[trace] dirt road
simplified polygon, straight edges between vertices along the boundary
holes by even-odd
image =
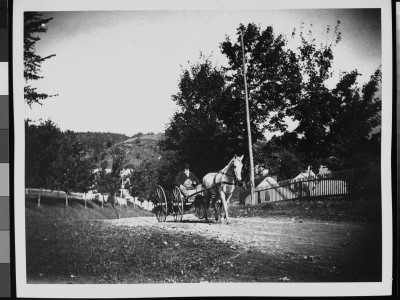
[[[131,226],[137,229],[144,227],[171,234],[177,234],[187,236],[188,242],[193,237],[199,236],[232,244],[232,248],[238,250],[238,254],[231,260],[247,260],[251,263],[258,263],[262,265],[268,260],[273,261],[274,267],[265,273],[276,278],[278,270],[281,281],[301,282],[308,281],[329,281],[381,281],[381,261],[380,230],[377,226],[353,223],[318,222],[311,220],[304,220],[275,217],[267,218],[250,217],[242,218],[232,218],[230,224],[222,224],[214,222],[208,223],[190,214],[185,214],[181,223],[174,222],[172,217],[168,215],[166,223],[159,223],[155,217],[139,217],[104,221],[116,226]]]

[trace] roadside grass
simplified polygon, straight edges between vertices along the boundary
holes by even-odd
[[[102,220],[122,217],[155,216],[151,213],[134,207],[122,208],[120,213],[109,204],[102,208],[100,204],[88,201],[86,210],[83,201],[70,199],[68,208],[63,199],[50,199],[42,198],[41,207],[37,206],[36,199],[26,199],[26,236],[27,276],[28,283],[156,283],[179,282],[269,282],[280,281],[290,274],[291,282],[377,281],[376,272],[366,272],[367,265],[359,263],[360,267],[355,268],[353,264],[343,263],[341,273],[333,272],[329,261],[318,263],[298,257],[291,257],[292,254],[247,250],[229,241],[222,241],[193,234],[170,233],[160,228],[142,226],[132,227],[113,227]],[[251,207],[231,207],[230,214],[234,217],[279,217],[312,219],[317,221],[352,222],[371,222],[379,225],[380,212],[378,203],[359,201],[328,200],[324,202],[316,201],[299,201],[261,204]],[[365,249],[370,241],[366,240],[359,243],[355,249]]]
[[[25,210],[27,218],[41,218],[45,217],[52,218],[70,220],[90,220],[111,219],[132,217],[145,216],[153,216],[152,213],[140,208],[134,208],[132,204],[129,204],[128,207],[119,207],[114,208],[110,203],[105,203],[103,208],[100,202],[92,201],[87,201],[86,208],[83,200],[73,199],[68,199],[68,206],[65,205],[65,199],[53,197],[41,196],[41,206],[37,206],[37,197],[27,197],[25,203],[26,210]]]
[[[283,217],[301,219],[306,219],[318,221],[345,222],[355,222],[381,224],[381,202],[378,200],[357,200],[343,199],[305,200],[284,201],[264,203],[251,206],[246,205],[234,206],[229,208],[229,215],[233,217]]]
[[[27,267],[28,281],[43,280],[48,282],[85,283],[144,283],[167,282],[198,282],[202,280],[218,279],[216,276],[210,277],[215,270],[213,267],[232,256],[235,252],[225,243],[207,241],[200,237],[189,238],[188,236],[167,234],[161,230],[151,229],[145,227],[127,228],[116,228],[101,222],[92,221],[61,221],[49,223],[43,220],[42,225],[37,222],[28,224],[27,246]]]
[[[60,220],[43,219],[27,220],[27,283],[90,283],[94,284],[135,283],[170,283],[177,282],[186,283],[207,281],[212,282],[282,282],[286,276],[293,282],[377,281],[379,273],[356,272],[360,268],[350,264],[335,264],[339,268],[334,272],[332,268],[333,263],[326,259],[316,262],[291,253],[272,251],[261,252],[255,249],[246,249],[229,241],[222,241],[193,234],[193,235],[178,233],[171,234],[160,228],[142,226],[132,227],[115,227],[100,221]],[[363,244],[356,247],[365,247]]]

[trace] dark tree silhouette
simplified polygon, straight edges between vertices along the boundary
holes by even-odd
[[[56,55],[53,54],[43,57],[36,53],[36,43],[41,39],[38,34],[47,32],[46,24],[54,18],[43,19],[41,14],[33,12],[25,12],[24,17],[24,77],[27,85],[24,88],[24,98],[26,103],[31,107],[33,103],[42,104],[41,101],[56,95],[49,95],[45,93],[38,92],[37,89],[31,86],[29,82],[43,78],[40,74],[41,70],[41,64],[45,61]]]

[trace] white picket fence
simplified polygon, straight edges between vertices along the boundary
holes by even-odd
[[[66,192],[53,190],[45,189],[25,188],[25,195],[34,195],[51,196],[59,198],[66,198]],[[68,193],[68,198],[83,200],[95,200],[102,201],[107,202],[109,195],[103,195],[99,193],[94,193],[90,192],[86,193],[78,193],[74,192],[69,194]],[[125,199],[129,202],[133,204],[137,207],[150,211],[155,207],[152,202],[146,200],[142,202],[135,197],[130,196]]]

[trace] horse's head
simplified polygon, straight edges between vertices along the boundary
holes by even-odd
[[[234,174],[238,181],[241,181],[242,179],[242,169],[243,165],[242,162],[244,155],[243,155],[240,157],[239,157],[235,155],[232,161],[232,167]]]

